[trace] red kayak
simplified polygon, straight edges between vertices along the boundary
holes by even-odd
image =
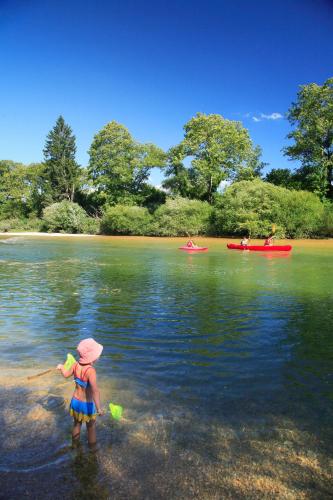
[[[208,251],[208,247],[193,247],[183,246],[178,248],[181,250],[183,250],[189,252],[203,252]]]
[[[246,250],[253,251],[289,251],[293,248],[292,247],[291,245],[243,245],[231,243],[227,244],[228,249]]]

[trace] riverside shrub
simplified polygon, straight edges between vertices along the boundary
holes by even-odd
[[[43,210],[43,228],[48,232],[82,233],[85,233],[91,221],[84,209],[77,204],[69,201],[63,201],[61,202],[52,204]]]
[[[98,234],[100,231],[100,219],[95,217],[86,217],[82,224],[80,233],[91,234]]]
[[[2,220],[0,220],[0,232],[17,231],[40,231],[42,227],[42,220],[35,217],[30,217],[28,218],[13,218]]]
[[[106,209],[101,221],[101,231],[103,234],[126,235],[144,235],[149,234],[152,220],[152,217],[147,208],[137,206],[115,205]]]
[[[281,226],[285,227],[285,234],[287,238],[306,238],[318,236],[324,215],[324,205],[316,195],[306,191],[286,190],[284,202],[281,204],[279,217],[278,221]]]
[[[209,232],[210,222],[210,218],[212,211],[211,206],[206,202],[178,197],[174,199],[167,199],[166,203],[158,208],[154,214],[154,221],[152,227],[151,234],[159,236],[180,236],[205,234]]]
[[[214,232],[219,235],[240,235],[247,232],[253,237],[263,238],[272,231],[272,225],[276,225],[276,233],[278,237],[298,238],[309,237],[317,234],[324,214],[324,207],[318,197],[311,192],[290,190],[257,179],[253,181],[241,181],[233,184],[217,199],[213,217]]]
[[[319,229],[319,236],[324,237],[333,237],[333,206],[332,202],[325,202],[324,207],[324,212],[323,216],[322,223]]]

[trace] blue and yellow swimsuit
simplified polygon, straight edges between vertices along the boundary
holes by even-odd
[[[72,396],[69,409],[70,413],[77,421],[82,422],[88,422],[96,419],[97,413],[95,403],[92,401],[83,401]],[[80,374],[82,378],[76,376],[76,370],[79,363],[76,363],[73,371],[74,377],[74,381],[79,385],[85,389],[90,387],[89,381],[83,379],[87,378],[85,376],[88,370],[93,367],[89,366],[85,371],[85,372]]]

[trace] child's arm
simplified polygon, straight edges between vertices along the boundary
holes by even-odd
[[[104,412],[101,407],[100,396],[100,392],[98,388],[97,383],[96,372],[94,368],[90,370],[89,371],[88,379],[91,387],[93,400],[96,406],[97,412],[100,416],[104,414]]]
[[[68,370],[66,370],[64,369],[64,365],[60,364],[58,364],[57,367],[58,370],[61,371],[62,375],[66,378],[70,377],[73,373],[74,365]]]

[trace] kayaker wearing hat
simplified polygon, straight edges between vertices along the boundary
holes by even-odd
[[[72,435],[73,444],[79,442],[82,423],[86,423],[89,447],[93,447],[96,443],[96,428],[95,424],[96,416],[104,413],[101,408],[100,397],[100,393],[97,385],[96,372],[93,363],[97,361],[103,351],[103,346],[91,338],[82,340],[78,345],[77,350],[80,356],[79,361],[73,364],[69,370],[64,370],[64,365],[59,364],[57,367],[65,378],[69,378],[73,374],[75,383],[75,389],[70,404],[69,410],[74,420]]]

